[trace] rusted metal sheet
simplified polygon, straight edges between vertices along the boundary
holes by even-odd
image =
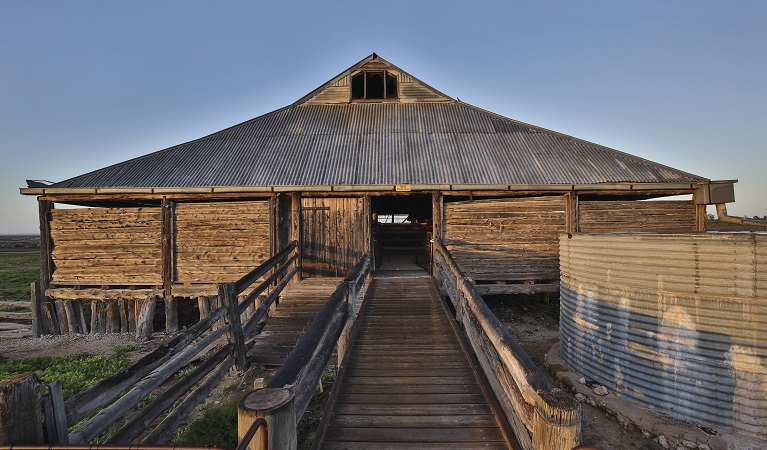
[[[202,138],[54,184],[50,189],[178,187],[364,185],[428,184],[465,185],[524,185],[634,183],[695,183],[706,179],[591,143],[508,119],[460,102],[295,104]]]
[[[568,364],[587,378],[598,382],[636,403],[680,419],[749,434],[764,439],[767,435],[767,305],[767,234],[563,234],[560,239],[561,299],[561,354]]]

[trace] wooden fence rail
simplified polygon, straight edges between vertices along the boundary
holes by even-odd
[[[538,449],[569,450],[579,445],[581,429],[581,405],[567,393],[551,389],[540,370],[526,354],[506,328],[490,310],[475,289],[473,284],[462,272],[442,243],[437,240],[434,244],[434,261],[433,274],[438,284],[448,295],[456,310],[456,320],[460,322],[468,342],[473,349],[496,397],[505,413],[507,419],[524,449]]]
[[[266,387],[252,392],[242,399],[239,406],[238,433],[241,438],[247,433],[253,423],[261,418],[265,419],[269,432],[267,437],[257,435],[252,448],[296,448],[296,427],[304,414],[324,370],[341,338],[354,322],[357,302],[362,298],[369,280],[370,268],[370,255],[366,253],[340,284],[317,315],[280,368]],[[261,442],[266,442],[267,447],[262,446]]]
[[[106,440],[106,444],[127,444],[134,440],[162,415],[169,406],[186,396],[176,408],[170,413],[143,439],[142,444],[162,444],[170,438],[173,432],[197,405],[204,400],[224,375],[233,365],[240,371],[247,369],[246,351],[255,339],[247,339],[287,285],[300,268],[296,266],[299,259],[294,253],[298,244],[294,241],[273,257],[237,281],[218,284],[219,307],[194,325],[141,359],[128,368],[64,402],[59,384],[52,384],[51,394],[44,398],[49,435],[49,444],[86,444],[110,427],[140,401],[189,363],[213,351],[199,366],[147,406]],[[241,294],[270,271],[273,273],[239,301]],[[241,315],[255,307],[258,302],[258,306],[243,326]],[[70,433],[67,430],[95,412],[93,416]],[[216,328],[215,324],[223,318],[227,325]],[[221,340],[225,335],[228,342],[222,345]],[[268,295],[258,301],[268,289]],[[201,381],[200,385],[188,392]]]

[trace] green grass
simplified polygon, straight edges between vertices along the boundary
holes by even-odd
[[[99,382],[130,366],[131,362],[126,355],[135,348],[131,347],[116,346],[111,356],[91,355],[86,353],[58,356],[44,356],[7,360],[0,356],[0,379],[27,372],[35,372],[46,384],[58,380],[62,381],[64,397],[66,399],[89,388]]]
[[[25,307],[4,305],[0,304],[0,312],[30,312],[30,309]]]
[[[30,283],[39,280],[39,273],[40,257],[38,252],[21,252],[19,253],[0,253],[0,301],[6,300],[17,301],[30,301]]]
[[[238,399],[234,399],[220,407],[206,409],[204,415],[200,418],[194,421],[183,431],[177,435],[173,442],[175,445],[198,446],[215,446],[230,449],[237,447],[237,417]]]

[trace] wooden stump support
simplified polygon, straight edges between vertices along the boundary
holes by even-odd
[[[218,296],[220,304],[227,307],[227,320],[229,324],[228,334],[230,343],[234,345],[235,366],[238,371],[245,371],[247,368],[247,359],[246,350],[240,315],[240,310],[238,300],[237,290],[234,282],[230,283],[222,283],[218,285]]]
[[[257,450],[280,449],[292,450],[297,448],[297,427],[295,410],[294,391],[288,388],[264,388],[253,391],[241,399],[238,408],[238,441],[241,441],[253,424],[259,419],[263,418],[266,422],[266,429],[260,427],[250,441],[247,447],[250,450]]]
[[[582,415],[580,405],[572,396],[560,391],[551,392],[539,392],[535,403],[533,419],[532,442],[534,449],[569,450],[580,445],[580,440],[582,424]]]
[[[41,412],[41,402],[44,386],[40,379],[33,373],[24,373],[0,381],[0,445],[27,444],[43,444],[43,436]]]
[[[153,322],[156,299],[155,295],[149,295],[146,299],[140,302],[136,300],[136,338],[140,340],[149,339],[153,331]]]

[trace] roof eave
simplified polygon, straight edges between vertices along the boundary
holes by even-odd
[[[580,191],[621,191],[632,192],[667,190],[671,191],[694,190],[700,186],[713,183],[720,184],[734,184],[738,180],[729,180],[715,181],[701,180],[699,181],[671,182],[626,182],[583,184],[393,184],[371,185],[296,185],[258,186],[212,186],[190,187],[116,187],[94,188],[20,188],[20,194],[25,195],[102,195],[106,196],[124,194],[164,195],[177,194],[231,194],[297,192],[400,192],[421,191]]]

